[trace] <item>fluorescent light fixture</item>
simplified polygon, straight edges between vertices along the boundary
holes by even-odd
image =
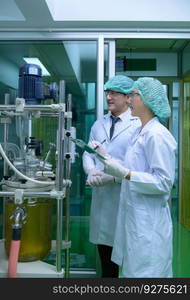
[[[42,70],[42,76],[50,76],[50,73],[48,71],[38,58],[32,57],[23,57],[23,58],[27,63],[31,64],[35,64],[39,66]]]

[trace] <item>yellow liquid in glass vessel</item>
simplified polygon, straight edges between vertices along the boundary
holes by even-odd
[[[23,204],[21,205],[25,210],[26,214],[27,212],[26,223],[22,226],[21,233],[21,244],[19,254],[19,262],[26,262],[38,260],[42,259],[48,255],[51,248],[51,199],[41,199],[31,198],[29,199],[25,199]],[[5,247],[7,255],[9,255],[10,244],[12,237],[12,226],[13,220],[9,219],[12,216],[17,205],[11,199],[7,198],[5,202]]]

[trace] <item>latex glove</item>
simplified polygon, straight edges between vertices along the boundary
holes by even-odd
[[[92,148],[99,153],[104,156],[109,157],[108,153],[107,152],[100,142],[98,141],[92,140],[94,141],[89,142],[88,146],[89,144],[89,148],[90,147]]]
[[[88,170],[88,175],[86,183],[90,185],[95,184],[93,183],[98,184],[99,182],[99,177],[102,173],[103,172],[95,168],[91,168],[93,169]]]
[[[114,183],[115,181],[114,177],[103,172],[102,173],[100,176],[100,181],[102,182],[98,185],[104,186],[106,184],[110,183]]]
[[[98,187],[99,186],[103,186],[108,183],[112,182],[113,183],[115,181],[113,176],[108,175],[101,171],[96,172],[98,173],[93,173],[93,176],[92,174],[88,176],[87,180],[87,184],[91,185],[89,186],[94,186]]]
[[[101,186],[102,185],[101,176],[97,175],[93,176],[88,177],[87,182],[88,185],[93,186]]]
[[[109,174],[115,177],[118,177],[120,179],[124,179],[125,176],[128,175],[129,171],[130,171],[129,169],[122,166],[118,161],[113,158],[109,158],[107,159],[103,162],[105,166],[105,167],[104,171]]]

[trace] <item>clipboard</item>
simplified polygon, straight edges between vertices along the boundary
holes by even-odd
[[[99,153],[89,146],[84,141],[80,139],[74,139],[71,137],[70,137],[72,142],[73,142],[79,147],[85,151],[86,151],[91,154],[94,154],[98,159],[102,160],[106,160],[106,157],[105,157]]]

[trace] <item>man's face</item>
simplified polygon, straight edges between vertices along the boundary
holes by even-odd
[[[112,114],[112,115],[117,116],[124,112],[128,109],[128,95],[123,94],[112,90],[107,90],[106,92],[105,90],[106,99],[108,107],[108,108]]]

